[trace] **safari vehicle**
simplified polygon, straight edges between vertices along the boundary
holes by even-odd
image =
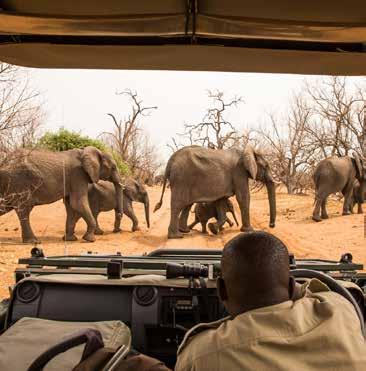
[[[78,322],[121,321],[131,329],[132,335],[131,347],[138,351],[161,360],[173,369],[176,359],[177,349],[188,329],[201,322],[212,322],[228,315],[217,297],[215,283],[220,270],[221,249],[158,249],[145,256],[133,256],[89,254],[82,256],[64,256],[46,257],[40,248],[32,248],[30,257],[19,260],[19,264],[26,265],[15,270],[15,285],[11,299],[6,302],[7,310],[2,313],[1,322],[5,329],[24,317],[50,319],[59,321]],[[352,262],[352,254],[346,253],[337,261],[296,259],[292,254],[289,263],[294,277],[300,282],[312,278],[318,278],[327,284],[329,288],[350,300],[355,307],[362,323],[365,310],[365,299],[362,293],[366,284],[366,274],[358,271],[363,270],[363,265]],[[356,289],[351,283],[357,285],[361,290]],[[341,286],[340,281],[346,282]]]
[[[359,0],[341,1],[247,1],[178,0],[166,1],[63,1],[59,2],[0,0],[0,60],[17,65],[41,68],[80,68],[209,71],[292,73],[299,74],[366,75],[366,34],[365,3]],[[216,249],[158,249],[144,256],[104,255],[97,254],[57,256],[45,256],[39,247],[32,248],[30,256],[20,259],[10,297],[2,302],[0,324],[5,330],[0,338],[16,323],[26,317],[62,321],[66,327],[68,323],[120,321],[130,328],[132,335],[131,343],[117,351],[117,360],[125,356],[130,347],[165,362],[169,367],[174,367],[177,349],[186,331],[198,323],[217,320],[227,315],[216,294],[215,279],[220,271],[221,245]],[[315,277],[327,284],[330,289],[342,295],[354,305],[364,330],[366,274],[362,272],[364,265],[353,262],[351,253],[346,253],[337,261],[316,259],[297,259],[293,255],[289,263],[293,274],[299,282]],[[106,369],[112,370],[116,366],[110,363]],[[361,289],[356,290],[351,282]]]

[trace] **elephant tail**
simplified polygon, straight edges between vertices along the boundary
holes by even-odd
[[[161,196],[159,202],[155,205],[154,210],[153,212],[155,213],[156,211],[160,209],[163,203],[163,198],[167,182],[169,174],[168,169],[168,165],[165,173],[163,185]]]

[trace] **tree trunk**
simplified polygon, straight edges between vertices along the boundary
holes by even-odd
[[[366,101],[364,104],[364,115],[363,120],[362,143],[362,147],[361,149],[364,160],[365,162],[366,160]]]

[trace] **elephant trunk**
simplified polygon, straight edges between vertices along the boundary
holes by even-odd
[[[266,183],[266,185],[268,196],[270,212],[270,218],[269,227],[273,228],[274,226],[275,228],[276,210],[276,202],[275,185],[273,181],[270,181]]]
[[[150,229],[150,215],[149,202],[149,198],[147,194],[144,202],[145,216],[148,229],[149,227]]]
[[[116,194],[116,208],[118,213],[122,215],[123,213],[123,188],[122,184],[118,182],[117,184],[117,182],[115,183],[114,183]]]

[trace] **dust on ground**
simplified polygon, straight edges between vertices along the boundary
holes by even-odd
[[[202,227],[198,224],[193,231],[182,239],[168,240],[166,236],[170,215],[170,195],[167,189],[162,208],[151,216],[151,228],[147,230],[144,218],[143,204],[134,203],[135,212],[139,220],[141,231],[131,232],[131,222],[127,217],[123,217],[122,224],[123,233],[113,234],[114,211],[100,214],[99,221],[106,234],[97,237],[97,241],[93,243],[85,242],[81,239],[86,227],[82,220],[78,223],[76,231],[79,241],[67,243],[66,248],[62,239],[65,223],[65,211],[62,201],[47,205],[35,207],[31,216],[31,222],[34,232],[43,241],[41,246],[46,256],[63,255],[65,251],[69,254],[78,254],[90,251],[102,253],[114,253],[118,251],[125,255],[129,255],[147,253],[157,248],[172,247],[222,248],[224,243],[240,232],[239,227],[225,228],[220,235],[205,235],[200,232]],[[251,221],[254,228],[269,231],[282,239],[297,258],[314,258],[339,259],[343,252],[352,252],[355,262],[366,264],[366,242],[365,238],[366,214],[360,215],[341,216],[342,202],[333,199],[328,202],[328,211],[330,219],[318,223],[312,222],[313,195],[289,195],[283,192],[277,192],[277,220],[275,229],[268,228],[269,212],[268,201],[265,191],[252,194],[251,200]],[[13,284],[13,273],[19,257],[29,257],[32,246],[21,243],[19,223],[14,211],[0,217],[0,299],[8,296],[8,287]],[[159,187],[148,188],[152,207],[158,201],[161,191]],[[240,220],[239,210],[235,202],[238,219]]]

